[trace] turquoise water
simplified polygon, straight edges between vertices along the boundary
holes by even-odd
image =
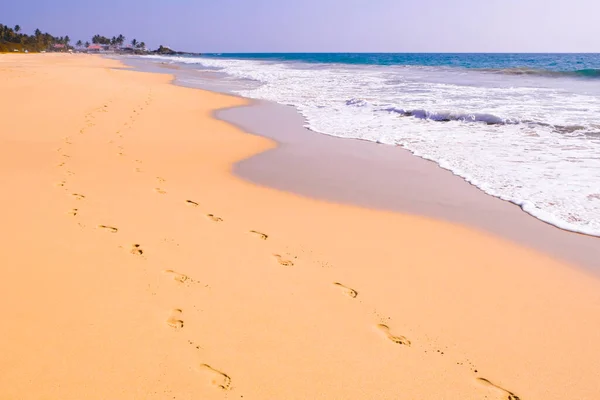
[[[564,229],[600,236],[600,54],[311,54],[231,54],[196,57],[153,57],[161,62],[184,64],[212,76],[211,81],[219,80],[233,92],[249,98],[263,99],[293,106],[305,117],[307,127],[314,131],[333,136],[366,140],[405,148],[419,156],[436,162],[489,194],[514,203],[533,216]]]
[[[205,57],[273,61],[332,64],[369,65],[379,65],[388,66],[392,65],[444,67],[455,67],[488,70],[513,70],[513,72],[533,73],[538,72],[542,74],[549,72],[575,73],[585,77],[600,77],[600,54],[543,54],[461,53],[254,53],[239,53],[237,54],[206,54]]]

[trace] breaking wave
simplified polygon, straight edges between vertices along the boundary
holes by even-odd
[[[561,71],[538,69],[523,67],[517,67],[513,68],[490,68],[478,69],[479,71],[493,73],[509,75],[523,75],[532,76],[561,77],[583,78],[596,79],[600,79],[600,69],[583,69],[571,71]]]

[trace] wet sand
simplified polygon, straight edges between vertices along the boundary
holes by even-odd
[[[293,107],[255,100],[248,106],[216,111],[216,116],[245,130],[277,141],[278,147],[237,163],[234,169],[235,174],[254,183],[333,202],[358,205],[363,207],[414,214],[466,225],[489,232],[585,268],[600,276],[600,238],[565,231],[537,219],[522,211],[518,206],[486,194],[460,177],[430,161],[419,158],[401,148],[364,141],[329,136],[314,132],[304,127],[304,119]]]
[[[212,117],[216,110],[247,104],[244,99],[171,85],[172,76],[128,71],[117,61],[81,55],[0,55],[0,110],[4,110],[0,135],[0,174],[3,229],[0,234],[1,273],[0,398],[13,399],[350,399],[596,399],[600,389],[600,281],[584,270],[483,230],[435,218],[324,201],[248,182],[231,173],[238,162],[275,148],[276,142],[244,132]]]

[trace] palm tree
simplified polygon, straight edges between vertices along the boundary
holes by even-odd
[[[122,46],[125,41],[125,37],[121,34],[120,33],[117,37],[117,44],[120,46]]]
[[[35,32],[35,36],[38,37],[41,35],[41,31],[38,29],[36,29]]]
[[[143,49],[145,49],[146,46],[144,42],[140,42],[142,43],[139,43],[138,48]]]
[[[87,49],[90,45],[90,42],[88,41],[85,42],[85,46]]]
[[[65,36],[63,40],[64,40],[64,44],[68,46],[70,41],[70,39],[68,35],[66,36]]]
[[[14,31],[18,33],[18,31],[19,33],[21,29],[20,25],[15,25],[14,30]]]
[[[131,41],[131,45],[133,46],[134,49],[136,47],[137,43],[138,43],[136,39],[135,38]]]
[[[82,47],[83,44],[81,40],[79,40],[76,42],[76,46],[78,47]]]

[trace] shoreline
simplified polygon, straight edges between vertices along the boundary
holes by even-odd
[[[600,277],[600,237],[564,229],[533,216],[514,203],[489,194],[460,176],[432,161],[418,156],[404,148],[357,139],[332,136],[313,131],[305,127],[305,118],[294,107],[263,100],[257,100],[218,90],[223,88],[214,83],[212,88],[189,84],[179,80],[177,73],[194,77],[194,67],[180,68],[174,73],[170,64],[161,64],[154,61],[141,61],[153,65],[152,71],[176,75],[172,83],[178,86],[196,88],[235,97],[247,103],[233,108],[216,110],[212,115],[246,132],[275,141],[278,147],[237,162],[233,168],[234,174],[252,183],[316,199],[379,210],[413,214],[466,225],[504,238],[574,264]],[[307,168],[300,162],[309,158],[312,154],[319,154]],[[412,192],[407,195],[404,191],[405,186]],[[418,175],[418,180],[413,179],[410,175]]]
[[[528,83],[520,78],[473,72],[468,68],[457,74],[449,74],[442,79],[435,73],[421,75],[409,67],[402,73],[409,83],[400,83],[391,79],[391,87],[382,82],[379,89],[356,91],[360,80],[375,82],[399,71],[392,67],[380,71],[376,68],[362,67],[354,74],[352,65],[341,63],[339,69],[325,56],[313,72],[309,63],[304,66],[304,56],[269,55],[264,61],[260,56],[228,61],[229,57],[192,59],[166,58],[158,61],[180,65],[184,70],[196,66],[200,76],[217,69],[232,90],[251,98],[270,99],[282,104],[293,105],[306,117],[306,126],[321,133],[346,138],[350,137],[394,145],[400,142],[415,155],[432,160],[491,195],[514,203],[537,218],[563,229],[599,237],[596,178],[600,166],[595,150],[594,124],[588,126],[590,114],[578,115],[570,113],[578,107],[562,109],[552,98],[543,98],[558,108],[556,113],[543,115],[547,122],[531,120],[529,106],[536,106],[523,97],[523,119],[514,103],[504,103],[504,97],[487,94],[492,114],[448,114],[444,107],[445,87],[429,91],[429,81],[444,80],[458,93],[471,93],[469,89],[462,90],[462,76],[464,72],[483,93],[495,86],[510,91],[524,83],[526,92],[546,94],[557,90],[558,100],[561,86],[568,93],[586,91],[580,101],[599,94],[600,85],[585,86],[580,80],[552,80],[542,77]],[[421,110],[418,102],[413,104],[410,96],[412,85],[421,86],[425,97],[439,102],[439,106],[430,105],[430,110]],[[403,110],[387,107],[388,102],[402,108],[402,104],[410,108],[416,108],[417,118],[402,118]],[[479,123],[453,123],[464,118],[496,121],[490,125]],[[396,99],[390,91],[395,82],[402,88],[406,84],[408,92],[398,90]],[[574,128],[578,132],[567,135],[559,134],[561,130]],[[505,121],[494,113],[507,113],[514,116]],[[465,105],[465,110],[476,111],[479,104]],[[572,122],[563,127],[560,121],[563,117]],[[213,90],[204,86],[205,80],[201,78],[201,88]],[[314,99],[305,98],[311,92]],[[578,119],[583,125],[577,129]],[[435,116],[424,116],[430,112]]]
[[[292,107],[265,101],[249,99],[239,96],[250,103],[214,112],[215,117],[250,133],[273,140],[279,144],[276,148],[236,163],[233,170],[236,175],[253,183],[282,190],[316,199],[385,211],[403,212],[467,225],[504,238],[578,265],[595,274],[600,275],[600,238],[563,229],[539,219],[523,210],[518,205],[487,193],[433,161],[419,157],[404,148],[355,139],[344,139],[312,131],[301,124],[304,117]],[[313,152],[320,154],[320,159],[306,169],[298,161],[309,156]],[[419,193],[419,197],[402,193],[405,185]],[[419,183],[406,178],[411,174],[419,175]],[[271,118],[275,115],[286,115],[282,118]],[[292,168],[286,165],[290,162],[296,162]],[[258,113],[261,118],[251,118]],[[358,159],[360,166],[355,166]]]
[[[6,255],[0,288],[6,296],[0,311],[13,328],[4,331],[0,345],[0,393],[7,398],[178,398],[313,399],[352,398],[409,399],[419,398],[474,399],[594,399],[600,389],[596,356],[600,350],[600,280],[578,268],[485,232],[437,219],[323,201],[251,183],[233,174],[236,164],[259,154],[275,154],[275,141],[247,133],[210,116],[218,109],[246,104],[239,98],[171,85],[171,76],[113,68],[121,63],[96,57],[52,57],[7,58],[0,86],[6,93],[0,104],[14,113],[0,136],[0,172],[7,194],[2,201],[5,223],[2,253]]]
[[[577,264],[596,275],[600,275],[600,238],[563,229],[535,217],[512,202],[490,195],[451,171],[439,166],[436,162],[416,156],[407,149],[355,139],[347,139],[321,134],[303,126],[304,117],[292,107],[265,101],[249,99],[249,104],[216,111],[214,116],[247,132],[273,140],[279,144],[277,148],[236,163],[233,171],[238,176],[254,183],[325,201],[347,204],[385,211],[404,212],[466,225],[502,237],[520,245],[524,245],[565,261]],[[301,164],[312,154],[320,154],[308,167]]]

